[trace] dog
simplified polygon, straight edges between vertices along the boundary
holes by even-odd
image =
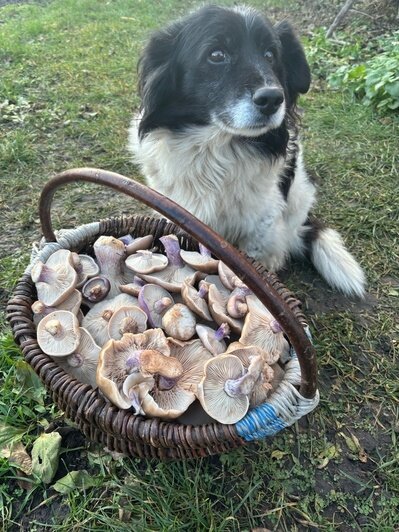
[[[316,187],[305,170],[299,134],[300,121],[296,103],[299,94],[308,92],[311,80],[309,67],[301,44],[289,23],[285,21],[275,25],[251,8],[206,6],[152,35],[139,60],[139,91],[142,102],[140,114],[134,117],[130,127],[128,147],[150,186],[178,203],[250,256],[260,261],[271,271],[281,270],[290,256],[308,256],[316,268],[329,284],[349,296],[363,297],[365,292],[365,276],[357,261],[347,250],[338,232],[321,224],[310,213],[316,197]]]

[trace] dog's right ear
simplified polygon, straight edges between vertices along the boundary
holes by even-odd
[[[168,100],[174,92],[176,88],[176,83],[177,69],[174,63],[174,51],[176,47],[176,42],[179,30],[176,23],[168,28],[153,34],[145,48],[138,63],[138,86],[141,99],[141,107],[143,114],[139,130],[140,136],[154,127],[153,121],[158,111]]]

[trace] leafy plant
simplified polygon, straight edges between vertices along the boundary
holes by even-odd
[[[383,52],[360,64],[348,65],[340,66],[333,74],[328,77],[328,81],[332,87],[340,88],[342,87],[347,89],[360,98],[365,105],[372,105],[383,112],[387,112],[399,108],[399,32],[395,32],[390,38],[386,38],[380,42]]]

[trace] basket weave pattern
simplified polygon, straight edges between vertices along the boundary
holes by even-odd
[[[51,358],[43,353],[37,343],[31,305],[36,299],[36,291],[29,272],[32,265],[37,258],[50,254],[61,247],[79,252],[90,253],[92,245],[100,235],[111,235],[118,237],[129,233],[137,237],[152,233],[155,245],[160,245],[159,238],[170,233],[177,234],[182,249],[198,250],[198,242],[179,227],[166,219],[147,216],[125,216],[106,220],[68,231],[59,231],[56,243],[45,244],[44,249],[33,252],[31,264],[17,285],[7,308],[7,314],[15,339],[20,345],[26,360],[42,380],[54,401],[67,417],[72,420],[89,440],[100,443],[110,450],[143,458],[174,459],[193,458],[226,452],[243,445],[250,440],[267,436],[287,426],[314,408],[318,401],[318,393],[307,400],[290,384],[291,392],[295,394],[294,403],[299,397],[298,412],[293,414],[292,421],[288,423],[278,417],[275,406],[261,405],[259,410],[235,425],[224,425],[217,422],[198,426],[187,425],[136,416],[132,412],[119,409],[108,401],[99,390],[94,390],[88,385],[80,383],[61,369]],[[300,303],[275,275],[267,272],[263,266],[252,259],[248,259],[267,285],[271,286],[286,304],[302,327],[307,328],[305,317],[300,308]],[[283,396],[281,402],[289,402]],[[264,426],[265,419],[271,422]]]

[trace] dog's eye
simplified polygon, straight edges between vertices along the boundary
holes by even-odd
[[[274,60],[274,55],[272,51],[268,50],[267,49],[264,53],[264,56],[267,61],[272,63]]]
[[[215,49],[210,52],[208,56],[208,60],[212,63],[222,63],[227,62],[228,57],[226,53],[221,49]]]

